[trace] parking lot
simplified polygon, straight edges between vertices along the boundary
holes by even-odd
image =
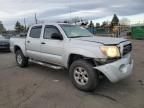
[[[56,70],[48,68],[49,67],[42,66],[32,63],[26,68],[21,68],[16,65],[14,55],[11,53],[1,52],[0,55],[0,108],[144,108],[144,40],[132,40],[133,44],[133,56],[135,63],[133,73],[130,77],[115,84],[110,83],[105,79],[101,81],[99,85],[94,92],[88,93],[77,90],[70,82],[68,72],[62,69],[60,70]]]

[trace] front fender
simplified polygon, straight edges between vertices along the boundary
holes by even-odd
[[[94,52],[93,49],[89,49],[77,48],[71,48],[65,51],[66,53],[65,52],[63,59],[64,57],[64,64],[66,68],[68,65],[69,56],[72,54],[80,55],[85,57],[92,58],[102,58],[103,56],[103,55],[98,48],[97,49],[96,47]]]
[[[15,48],[18,47],[19,47],[19,48],[22,52],[24,56],[26,56],[25,47],[26,46],[20,46],[16,45],[14,46],[14,50],[15,52]]]

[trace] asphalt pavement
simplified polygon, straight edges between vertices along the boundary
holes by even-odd
[[[5,52],[0,52],[0,108],[144,108],[144,40],[132,40],[133,44],[133,57],[135,61],[134,66],[133,74],[128,78],[117,83],[113,84],[106,79],[101,80],[99,85],[94,92],[89,92],[89,93],[81,91],[77,89],[72,85],[67,71],[62,69],[58,70],[51,69],[45,66],[43,66],[32,63],[26,68],[19,68],[15,62],[15,58],[14,54]]]

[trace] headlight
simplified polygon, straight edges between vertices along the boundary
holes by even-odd
[[[103,53],[104,54],[108,57],[112,58],[116,57],[120,57],[120,52],[118,48],[119,47],[113,46],[101,46],[100,48]]]

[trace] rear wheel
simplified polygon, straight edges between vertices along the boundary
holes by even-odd
[[[72,81],[72,82],[74,85],[75,86],[79,89],[85,91],[91,91],[95,89],[98,83],[98,76],[94,69],[93,70],[93,66],[91,65],[92,64],[84,60],[76,60],[78,61],[74,61],[70,67],[69,73],[70,71],[70,77]]]
[[[16,53],[16,61],[18,65],[18,66],[22,67],[26,67],[28,64],[28,58],[24,56],[21,50],[17,50]]]

